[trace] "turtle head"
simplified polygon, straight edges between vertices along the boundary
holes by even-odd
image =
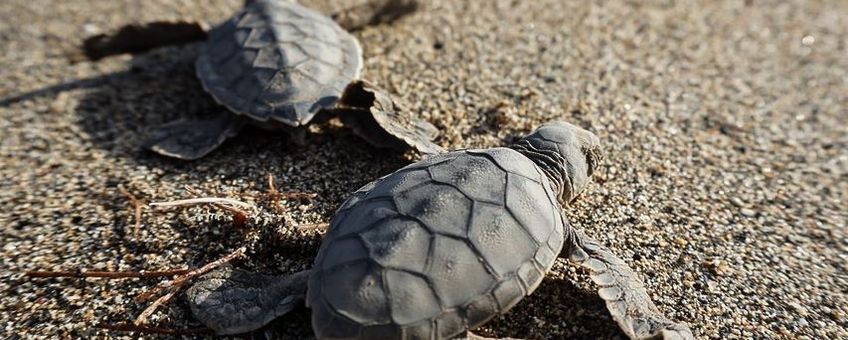
[[[561,194],[561,201],[565,203],[573,201],[586,187],[601,158],[600,142],[597,136],[590,132],[577,126],[561,121],[553,121],[540,127],[514,144],[512,147],[534,161],[548,176]]]

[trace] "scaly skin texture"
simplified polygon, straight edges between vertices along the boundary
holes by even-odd
[[[559,193],[560,201],[564,206],[578,197],[580,193],[588,184],[595,167],[601,156],[599,139],[592,133],[568,123],[562,122],[553,122],[540,127],[529,135],[510,146],[529,158],[546,173],[553,184],[553,189]]]
[[[593,282],[599,286],[599,295],[606,303],[607,308],[624,333],[632,339],[694,339],[690,330],[684,325],[676,323],[664,317],[651,300],[638,276],[619,258],[608,248],[579,231],[572,229],[572,238],[564,252],[568,255],[569,260],[580,265],[589,271]]]
[[[614,319],[631,339],[693,339],[689,329],[662,316],[631,269],[607,248],[572,227],[561,213],[562,202],[571,202],[586,187],[600,156],[598,139],[593,134],[567,123],[555,122],[543,126],[509,148],[456,151],[427,158],[364,186],[343,203],[332,223],[310,274],[306,300],[312,311],[313,329],[318,339],[358,339],[451,338],[480,325],[500,313],[504,313],[537,287],[559,253],[589,270]],[[275,317],[302,295],[303,288],[290,287],[304,281],[292,280],[268,287],[285,293],[260,292],[266,278],[231,284],[214,283],[218,288],[210,303],[192,307],[198,318],[220,332],[229,334],[257,327]],[[250,312],[233,314],[231,303]],[[199,300],[193,295],[190,300],[196,304]],[[285,308],[276,307],[281,299]]]
[[[306,284],[310,271],[304,271],[285,276],[265,275],[226,267],[214,271],[204,276],[187,291],[192,312],[195,316],[219,334],[236,334],[248,332],[259,328],[277,317],[286,313],[301,304],[307,288]]]
[[[411,148],[425,154],[432,154],[445,153],[444,149],[431,141],[438,135],[438,129],[427,121],[413,118],[409,115],[405,115],[406,108],[383,90],[365,81],[356,81],[347,87],[339,103],[338,115],[346,127],[350,128],[358,135],[374,146],[399,150],[404,150]]]

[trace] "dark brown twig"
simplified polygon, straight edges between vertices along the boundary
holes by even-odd
[[[268,186],[267,195],[270,199],[275,200],[285,199],[298,200],[310,200],[318,196],[314,193],[294,191],[290,192],[279,192],[275,185],[275,181],[274,176],[270,173],[268,173]]]
[[[99,271],[28,271],[24,274],[31,277],[47,278],[56,277],[87,278],[91,277],[110,278],[151,278],[168,276],[181,275],[188,273],[190,269],[173,269],[175,270],[155,271],[135,271],[121,272]]]
[[[292,191],[294,192],[281,192],[276,188],[274,175],[268,172],[267,177],[267,184],[268,188],[264,196],[273,203],[278,212],[285,211],[279,201],[284,199],[288,200],[309,201],[318,196],[314,193]]]
[[[192,270],[172,280],[160,284],[142,293],[135,297],[135,302],[144,302],[166,289],[176,289],[181,287],[187,283],[191,279],[197,276],[204,274],[221,265],[243,255],[246,250],[246,247],[241,247],[231,253],[219,259],[209,263],[197,269]]]
[[[268,186],[266,194],[266,198],[270,201],[277,213],[283,213],[285,210],[284,206],[279,202],[279,192],[276,187],[274,183],[275,179],[272,173],[269,172],[267,175],[267,186]]]
[[[287,192],[285,193],[280,193],[280,198],[285,199],[291,200],[308,201],[318,196],[314,193],[304,192]]]
[[[147,319],[161,306],[165,304],[169,301],[176,295],[179,290],[177,289],[173,289],[157,299],[146,308],[142,312],[133,322],[134,325],[139,326],[147,323]]]
[[[130,202],[134,209],[134,229],[133,234],[134,238],[138,239],[140,231],[141,226],[142,204],[134,195],[122,187],[117,188]]]
[[[212,330],[205,328],[181,329],[172,329],[159,327],[141,326],[122,323],[123,324],[106,324],[102,323],[94,326],[96,328],[125,332],[137,332],[153,334],[183,335],[205,334],[212,333]]]

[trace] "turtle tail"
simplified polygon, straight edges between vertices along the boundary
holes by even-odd
[[[680,339],[685,340],[694,339],[690,329],[684,324],[676,323],[662,315],[648,295],[642,282],[623,260],[618,257],[608,248],[577,230],[572,230],[572,239],[571,246],[566,250],[569,259],[587,269],[590,273],[591,278],[599,287],[598,294],[604,301],[613,318],[628,337],[632,339]]]
[[[287,313],[303,302],[307,288],[307,283],[310,271],[306,270],[289,275],[274,276],[254,273],[228,267],[224,267],[201,277],[187,292],[192,314],[205,325],[222,335],[245,333],[261,328],[276,318]]]

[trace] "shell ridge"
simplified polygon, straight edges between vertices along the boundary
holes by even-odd
[[[540,183],[539,180],[517,172],[511,171],[505,168],[489,153],[484,150],[479,151],[475,150],[465,150],[470,154],[478,155],[483,156],[489,159],[496,166],[502,170],[506,173],[516,175],[537,183]],[[534,162],[519,152],[518,154],[527,159],[528,163],[535,166],[540,178],[544,178],[545,176]],[[516,151],[509,148],[504,147],[500,147],[496,149],[506,149],[512,151]]]
[[[422,274],[426,279],[425,281],[435,296],[440,307],[444,306],[444,300],[438,293],[436,289],[434,284],[431,279],[426,273],[429,273],[434,265],[433,257],[435,250],[435,245],[436,235],[431,232],[429,238],[430,243],[428,249],[428,253],[424,268],[424,273]]]
[[[474,222],[474,211],[476,210],[476,206],[481,202],[471,199],[472,204],[470,213],[466,222],[465,231],[465,236],[463,237],[464,241],[469,248],[474,252],[478,259],[483,265],[488,274],[496,279],[492,281],[496,281],[500,277],[483,253],[477,247],[471,240],[471,235],[470,237],[472,223]]]
[[[392,322],[393,309],[391,301],[392,301],[392,297],[390,283],[387,277],[386,273],[387,271],[385,266],[376,261],[372,260],[372,265],[376,265],[379,269],[381,279],[382,283],[383,292],[386,298],[385,299],[386,310],[389,317],[389,324],[393,323]]]

